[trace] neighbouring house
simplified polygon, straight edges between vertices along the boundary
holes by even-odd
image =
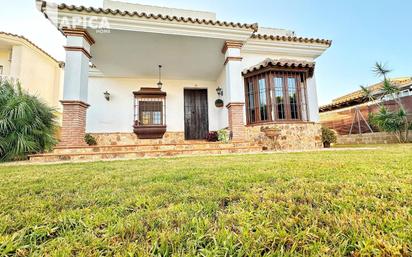
[[[352,134],[357,134],[370,133],[371,131],[367,124],[369,124],[368,117],[370,113],[378,112],[379,107],[377,106],[375,101],[370,101],[360,89],[356,91],[333,100],[331,104],[324,105],[319,108],[321,124],[335,130],[340,135],[348,135],[352,127]],[[392,84],[399,88],[399,92],[400,100],[408,113],[412,116],[412,77],[402,77],[400,78],[391,79]],[[381,90],[383,86],[383,82],[382,82],[369,86],[368,88],[373,94],[375,99],[380,99],[382,95]],[[380,101],[384,101],[384,105],[388,107],[389,109],[397,105],[392,96],[386,95]],[[371,125],[371,129],[375,132],[379,130]]]
[[[60,117],[62,111],[60,101],[63,95],[62,91],[63,75],[63,62],[59,62],[50,55],[26,38],[22,36],[10,33],[0,32],[0,77],[4,79],[18,80],[21,84],[22,88],[26,90],[31,94],[38,96],[49,105],[57,109],[57,115]]]
[[[102,8],[54,4],[38,0],[38,9],[67,37],[65,69],[64,92],[61,102],[63,106],[63,123],[60,148],[69,148],[85,146],[84,138],[85,132],[93,134],[100,145],[117,145],[151,143],[167,144],[185,143],[189,140],[204,140],[210,131],[227,129],[233,142],[241,141],[258,142],[269,140],[276,141],[281,149],[311,149],[320,147],[320,128],[315,75],[315,59],[324,53],[331,45],[330,40],[297,37],[293,31],[260,27],[256,24],[244,24],[217,20],[215,13],[142,5],[105,0]],[[64,26],[73,20],[86,20],[91,18],[110,25],[109,29],[76,28]]]

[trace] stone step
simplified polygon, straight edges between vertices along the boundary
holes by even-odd
[[[189,149],[173,150],[159,150],[137,151],[92,152],[86,153],[62,153],[58,154],[54,153],[44,154],[30,155],[29,158],[31,162],[49,162],[72,161],[94,161],[112,159],[126,159],[147,158],[175,156],[198,155],[213,155],[237,153],[242,153],[259,152],[263,149],[259,146],[244,146],[242,147],[214,148]]]
[[[173,150],[184,150],[207,149],[211,149],[215,148],[222,149],[226,149],[236,147],[240,147],[257,146],[249,142],[240,141],[238,142],[223,143],[219,142],[193,142],[174,144],[151,144],[129,145],[106,145],[100,146],[78,147],[57,147],[53,150],[53,154],[66,154],[89,153],[115,152],[148,151]]]

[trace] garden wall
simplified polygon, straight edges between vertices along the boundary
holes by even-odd
[[[398,141],[394,135],[384,132],[377,132],[373,133],[366,133],[362,134],[342,135],[338,135],[337,140],[337,144],[385,144],[398,143]],[[412,140],[412,131],[410,131],[409,135],[409,139]]]

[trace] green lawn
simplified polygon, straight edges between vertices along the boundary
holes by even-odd
[[[412,145],[386,147],[377,150],[248,155],[162,159],[34,166],[0,167],[0,255],[66,256],[70,255],[87,256],[115,255],[122,256],[248,256],[309,255],[339,256],[344,255],[363,256],[367,255],[412,256]]]

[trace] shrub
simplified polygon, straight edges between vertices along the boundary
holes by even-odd
[[[228,132],[224,129],[219,130],[217,131],[218,137],[218,141],[225,142],[226,144],[229,140],[229,137]]]
[[[209,132],[207,136],[207,141],[211,142],[215,142],[218,141],[218,133],[215,131],[211,131],[213,132]]]
[[[20,83],[7,80],[0,80],[0,161],[6,161],[21,160],[27,158],[27,155],[51,150],[58,141],[54,138],[56,125],[54,113],[55,109],[49,107],[37,97],[30,95],[22,89]]]
[[[330,146],[331,143],[336,143],[337,139],[336,133],[332,130],[326,127],[322,127],[322,142],[326,148],[327,147]]]
[[[383,78],[382,84],[383,85],[379,93],[372,92],[369,88],[361,87],[364,97],[371,101],[379,108],[379,112],[369,114],[371,124],[383,131],[393,134],[397,139],[399,143],[404,143],[408,142],[409,135],[409,131],[412,127],[412,121],[409,117],[410,115],[406,110],[400,98],[399,89],[387,76],[390,70],[380,63],[376,63],[374,69],[376,75]],[[390,96],[395,103],[394,107],[390,109],[385,106],[385,96]]]
[[[97,145],[97,141],[96,141],[95,137],[94,137],[90,134],[86,134],[85,137],[85,142],[90,146],[92,146]]]

